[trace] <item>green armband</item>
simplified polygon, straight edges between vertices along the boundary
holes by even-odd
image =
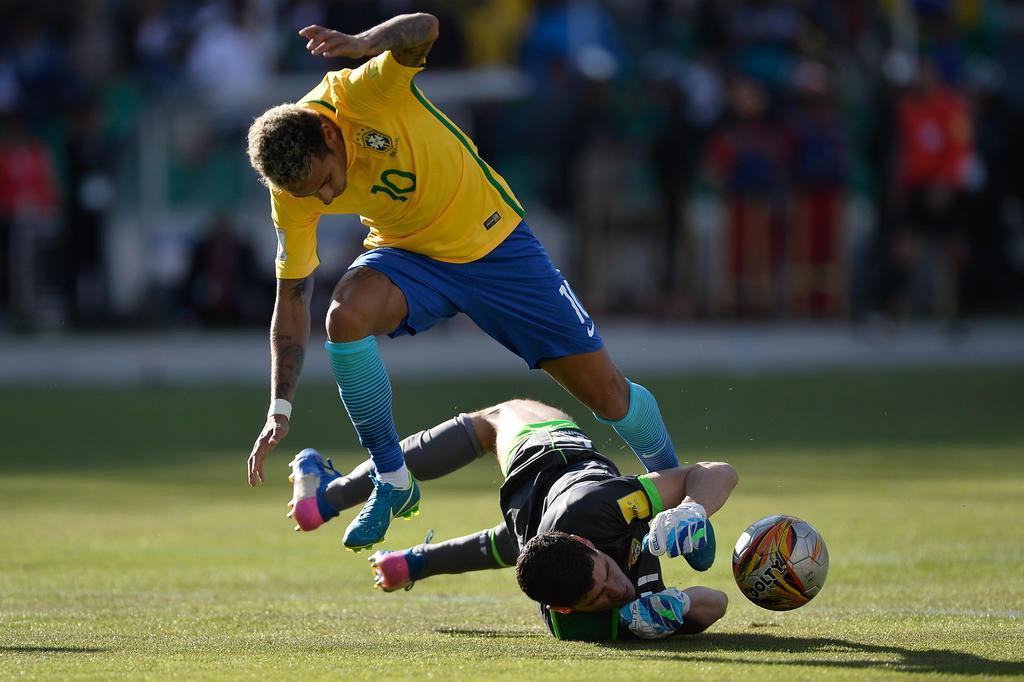
[[[655,516],[665,510],[660,494],[655,485],[650,479],[648,475],[644,474],[637,477],[638,481],[643,488],[651,504],[651,517]]]

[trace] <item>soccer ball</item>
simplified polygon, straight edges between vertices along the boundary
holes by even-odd
[[[819,593],[826,579],[829,565],[829,556],[825,542],[813,526],[793,516],[775,515],[758,520],[744,531],[736,543],[733,556],[733,571],[736,582],[742,593],[756,605],[769,610],[782,611],[799,608]]]

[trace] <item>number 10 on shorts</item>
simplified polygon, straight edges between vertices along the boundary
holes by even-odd
[[[593,337],[595,330],[595,324],[588,314],[575,294],[572,290],[567,280],[563,280],[563,282],[559,289],[559,293],[569,301],[579,320],[586,328],[588,337]]]

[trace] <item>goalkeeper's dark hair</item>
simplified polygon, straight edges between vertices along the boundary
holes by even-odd
[[[539,534],[527,542],[521,551],[516,564],[517,580],[522,591],[530,598],[545,605],[559,607],[572,607],[593,589],[594,550],[578,538],[563,532],[554,531]]]

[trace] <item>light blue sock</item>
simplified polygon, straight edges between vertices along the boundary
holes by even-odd
[[[329,341],[325,342],[325,347],[329,353],[331,367],[337,383],[342,402],[355,428],[362,446],[366,448],[378,473],[397,472],[405,463],[392,413],[392,391],[389,379],[380,357],[375,338],[369,336],[357,341],[336,343]]]
[[[680,466],[672,443],[662,419],[658,405],[653,395],[641,385],[629,381],[630,389],[630,401],[627,413],[623,418],[617,421],[607,420],[595,414],[596,418],[601,422],[610,425],[634,451],[648,472],[658,471]]]

